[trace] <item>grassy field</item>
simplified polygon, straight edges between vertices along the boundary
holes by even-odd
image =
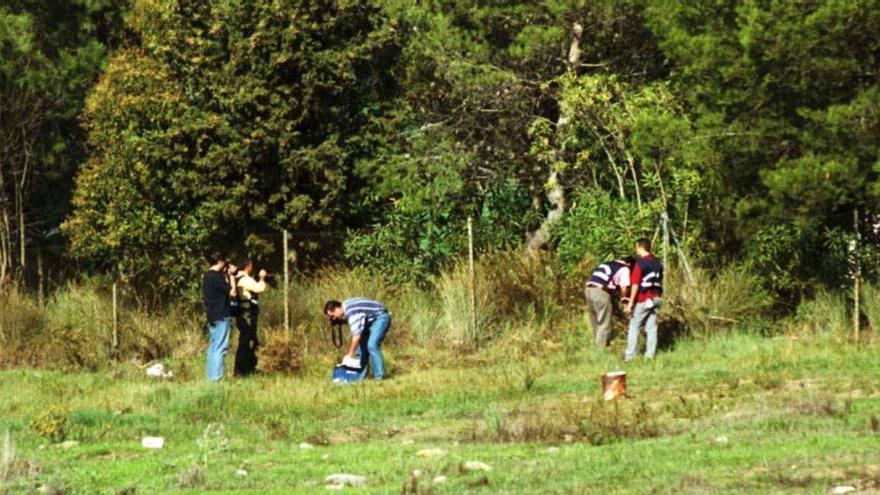
[[[201,361],[171,363],[184,378],[149,379],[131,363],[107,371],[75,374],[29,370],[0,372],[0,432],[9,431],[3,447],[2,483],[7,493],[326,493],[324,478],[333,473],[363,474],[368,480],[365,488],[344,488],[351,493],[827,493],[836,485],[855,485],[862,493],[880,492],[880,348],[875,343],[858,348],[830,338],[800,339],[739,335],[681,342],[651,362],[637,360],[627,367],[630,399],[609,403],[600,400],[599,375],[623,366],[618,354],[571,346],[534,341],[534,353],[508,353],[499,348],[457,359],[424,353],[408,355],[392,345],[389,361],[400,372],[385,382],[342,387],[329,384],[321,365],[310,366],[311,374],[298,378],[268,376],[210,385],[201,380]],[[144,450],[139,443],[144,435],[164,436],[167,445],[161,450]],[[470,460],[486,463],[492,471],[467,471],[462,464]]]

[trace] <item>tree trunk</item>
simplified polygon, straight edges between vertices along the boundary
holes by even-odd
[[[24,285],[26,265],[26,236],[24,206],[24,194],[23,189],[19,186],[20,182],[17,182],[15,191],[16,213],[18,228],[18,234],[19,280]]]
[[[642,204],[638,177],[635,165],[635,161],[632,155],[625,147],[625,143],[621,143],[621,147],[624,151],[625,157],[629,165],[629,167],[633,181],[637,204],[638,211],[641,212],[642,208]]]
[[[527,245],[529,252],[534,253],[538,251],[548,244],[550,240],[552,226],[562,218],[565,210],[566,204],[564,191],[558,181],[558,171],[552,171],[548,180],[548,191],[546,195],[548,201],[552,206],[541,226],[534,232],[530,236]]]
[[[3,157],[10,156],[9,141],[7,140],[0,156],[0,293],[5,292],[9,275],[9,269],[12,265],[12,240],[11,231],[9,223],[8,199],[6,192],[5,170]],[[3,136],[4,139],[8,136]]]
[[[552,163],[551,170],[546,185],[547,189],[546,198],[551,207],[540,227],[529,236],[527,243],[527,250],[533,254],[544,248],[549,243],[551,235],[551,229],[563,216],[566,209],[566,203],[565,192],[562,186],[559,172]],[[577,75],[580,67],[581,52],[579,47],[583,29],[580,23],[575,22],[572,27],[572,40],[568,54],[568,70]],[[561,131],[568,122],[561,112],[556,124],[557,135],[561,134]],[[556,153],[557,157],[561,157],[564,150],[564,145],[561,140],[557,140],[557,148]]]

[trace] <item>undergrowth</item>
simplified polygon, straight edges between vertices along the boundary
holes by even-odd
[[[466,262],[450,266],[424,284],[392,285],[359,269],[329,269],[307,276],[295,277],[291,289],[291,330],[283,331],[283,294],[279,288],[272,289],[262,297],[260,368],[265,372],[304,373],[314,366],[326,370],[329,357],[340,353],[331,343],[329,325],[321,310],[326,300],[362,296],[383,301],[392,313],[392,324],[385,344],[401,371],[423,367],[430,356],[455,357],[459,364],[478,363],[485,348],[501,348],[514,359],[580,345],[587,331],[583,293],[585,273],[566,274],[557,259],[550,254],[534,257],[512,252],[483,256],[477,263],[476,292],[477,314],[476,327],[472,325],[469,270]],[[183,302],[165,307],[143,307],[132,290],[120,290],[117,350],[113,348],[113,325],[109,283],[98,277],[60,287],[40,305],[32,295],[13,292],[0,298],[0,368],[23,367],[98,370],[115,361],[134,361],[143,365],[160,360],[190,361],[203,355],[206,342],[205,322],[201,306]],[[842,294],[818,291],[814,297],[803,301],[794,315],[780,322],[771,322],[772,299],[755,275],[733,265],[715,273],[698,269],[689,274],[672,266],[667,272],[663,308],[660,313],[661,345],[668,348],[685,338],[746,331],[759,327],[776,329],[767,333],[799,335],[832,334],[842,339],[851,334],[851,302]],[[877,314],[878,289],[870,284],[863,287],[863,338],[871,338],[880,319]],[[618,340],[625,334],[626,318],[618,309],[614,325]],[[235,348],[237,333],[233,329],[231,347]]]

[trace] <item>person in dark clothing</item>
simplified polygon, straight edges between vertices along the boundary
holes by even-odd
[[[231,322],[230,301],[236,294],[236,286],[234,277],[229,273],[229,268],[224,256],[218,254],[212,257],[213,264],[205,274],[203,280],[203,294],[204,304],[208,325],[209,343],[207,351],[207,363],[206,367],[207,377],[210,382],[215,382],[222,379],[224,372],[224,361],[228,350],[230,326]]]
[[[259,313],[259,294],[263,293],[267,288],[266,278],[268,273],[264,270],[260,270],[257,281],[252,277],[253,265],[251,260],[245,259],[238,266],[237,282],[239,311],[235,318],[239,332],[239,340],[235,358],[234,371],[235,376],[246,376],[255,372],[257,365],[256,349],[260,346],[257,334],[257,324]]]

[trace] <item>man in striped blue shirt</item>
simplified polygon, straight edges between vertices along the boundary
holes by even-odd
[[[342,302],[335,300],[328,300],[324,307],[324,314],[330,319],[331,323],[340,323],[344,322],[349,325],[352,337],[348,352],[343,360],[343,364],[357,360],[362,371],[362,377],[366,378],[368,355],[374,379],[381,380],[384,376],[384,363],[381,346],[390,324],[390,316],[385,306],[376,301],[359,297],[348,299]]]

